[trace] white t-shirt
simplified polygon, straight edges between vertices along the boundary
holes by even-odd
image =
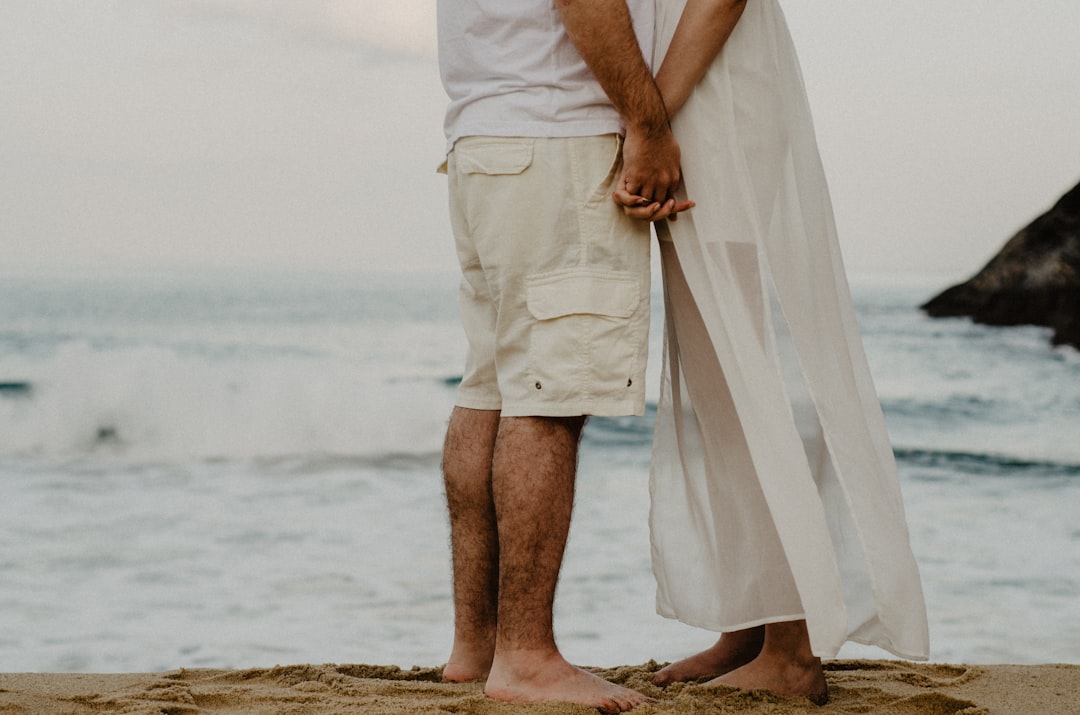
[[[439,61],[443,85],[450,99],[444,125],[449,149],[459,137],[476,135],[553,137],[584,136],[623,132],[623,123],[607,96],[568,37],[553,0],[438,0]],[[651,62],[654,24],[653,0],[627,0],[635,31],[646,61]]]

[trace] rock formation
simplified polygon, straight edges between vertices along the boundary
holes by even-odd
[[[999,253],[977,274],[965,282],[949,288],[920,307],[931,317],[969,317],[978,323],[1003,326],[1028,324],[1050,327],[1053,331],[1053,343],[1070,345],[1080,349],[1080,183],[1061,198],[1053,207],[1009,239]]]

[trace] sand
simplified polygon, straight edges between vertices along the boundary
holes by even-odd
[[[159,673],[119,674],[0,674],[0,714],[69,715],[120,713],[127,715],[195,715],[203,713],[227,715],[308,715],[429,713],[530,714],[596,713],[592,709],[566,704],[511,705],[486,699],[479,684],[442,684],[439,668],[400,669],[392,666],[346,665],[295,665],[251,670],[182,670]],[[596,670],[606,678],[646,692],[656,701],[633,711],[641,715],[668,713],[690,714],[767,713],[773,715],[850,713],[950,715],[1077,715],[1080,711],[1080,665],[983,665],[915,664],[895,661],[843,660],[826,664],[831,700],[820,708],[803,699],[782,698],[763,691],[743,692],[681,684],[662,690],[649,684],[648,674],[661,667],[655,663]]]

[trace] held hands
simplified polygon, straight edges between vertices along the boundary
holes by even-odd
[[[618,188],[613,194],[613,200],[623,208],[625,214],[635,219],[656,221],[668,218],[675,221],[679,212],[687,210],[695,205],[692,201],[677,201],[674,195],[681,179],[680,158],[680,149],[669,128],[665,127],[663,131],[653,132],[651,136],[641,129],[628,128],[623,148],[623,172]]]
[[[625,214],[633,218],[652,222],[667,219],[674,221],[678,219],[678,213],[693,208],[696,204],[690,200],[679,202],[674,197],[667,199],[664,203],[633,194],[621,187],[612,193],[612,199],[622,207]]]

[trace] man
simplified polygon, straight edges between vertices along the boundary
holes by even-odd
[[[680,209],[672,197],[679,180],[679,152],[641,47],[652,47],[652,1],[606,0],[438,0],[440,67],[450,102],[446,119],[451,217],[462,273],[460,303],[470,353],[446,437],[443,466],[450,517],[454,577],[455,639],[443,679],[456,682],[486,678],[486,694],[507,701],[568,701],[609,711],[628,711],[647,698],[568,664],[554,644],[552,606],[571,515],[579,438],[587,415],[642,414],[644,407],[644,381],[649,313],[649,223],[633,220],[609,199],[616,188],[653,200],[633,215],[660,219]]]

